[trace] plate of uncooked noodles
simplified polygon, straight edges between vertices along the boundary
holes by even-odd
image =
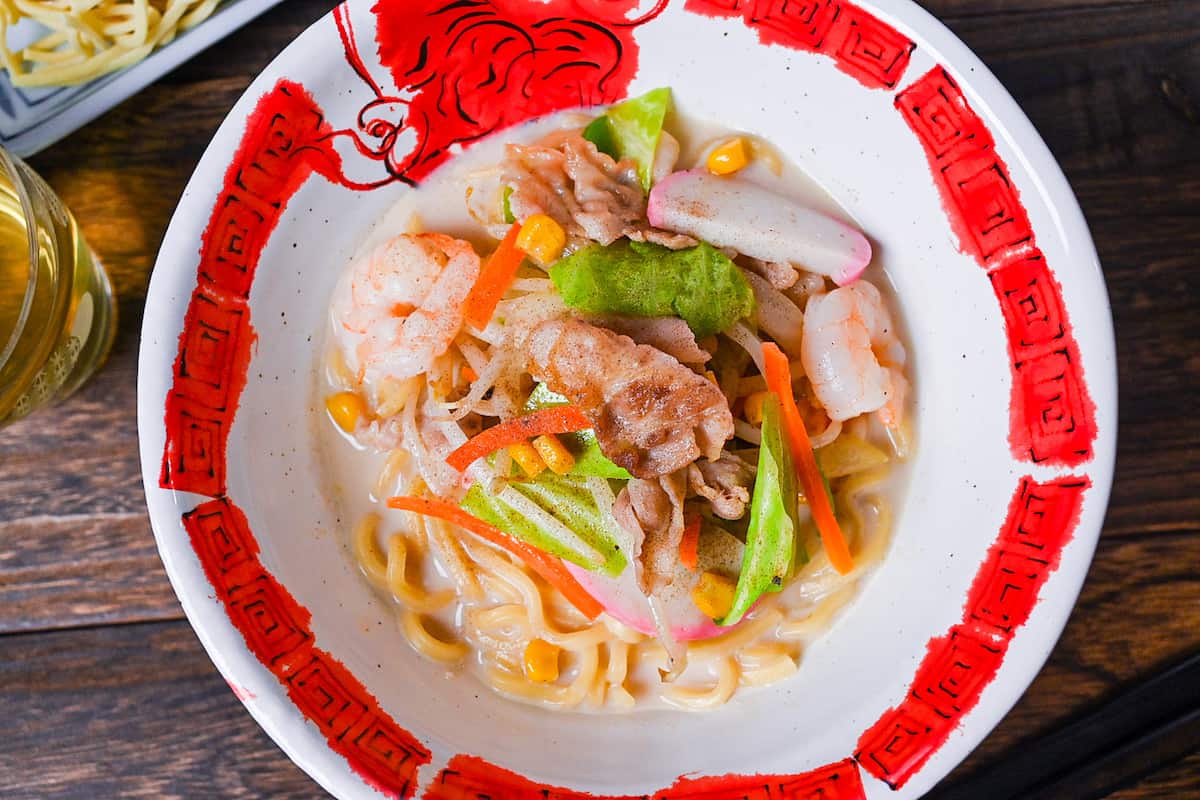
[[[0,0],[0,143],[22,156],[36,152],[96,117],[271,6],[280,0]]]
[[[962,760],[1022,695],[1060,633],[1090,562],[1111,484],[1115,425],[1113,338],[1105,288],[1084,219],[1052,156],[1002,87],[951,33],[906,0],[793,3],[687,0],[349,0],[303,34],[249,88],[211,142],[167,230],[148,296],[139,370],[139,426],[146,494],[160,553],[190,622],[234,692],[290,757],[337,797],[518,798],[917,798]]]

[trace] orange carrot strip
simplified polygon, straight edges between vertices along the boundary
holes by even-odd
[[[790,365],[787,358],[774,342],[766,342],[762,349],[765,365],[765,377],[768,388],[780,398],[785,433],[788,439],[797,471],[821,538],[832,564],[839,573],[846,574],[855,566],[846,541],[834,514],[816,460],[814,452],[791,388]]]
[[[589,594],[567,570],[561,560],[509,535],[501,530],[447,502],[425,498],[406,496],[393,496],[386,501],[389,507],[443,519],[464,529],[491,543],[507,550],[520,558],[557,590],[582,613],[590,620],[596,618],[603,610],[599,602]]]
[[[484,329],[491,319],[498,303],[515,278],[517,271],[525,256],[524,252],[515,245],[522,224],[516,222],[510,229],[495,251],[481,269],[475,284],[464,302],[464,317],[468,323],[477,329]]]
[[[679,554],[680,562],[689,570],[694,572],[698,565],[698,546],[701,527],[701,518],[698,513],[689,517],[685,526],[679,548]]]
[[[462,472],[474,461],[500,449],[541,435],[573,432],[589,428],[593,425],[577,406],[570,405],[546,408],[496,425],[476,435],[447,456],[446,463]]]

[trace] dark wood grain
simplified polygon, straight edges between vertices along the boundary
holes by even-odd
[[[333,5],[327,0],[290,0],[31,161],[80,218],[85,234],[110,270],[120,297],[121,329],[108,367],[73,399],[0,432],[0,704],[18,723],[0,751],[0,797],[323,797],[259,730],[215,672],[185,623],[155,554],[140,483],[135,416],[136,359],[143,305],[153,260],[175,204],[211,135],[250,81],[291,39]],[[1177,0],[939,0],[924,4],[975,50],[1019,101],[1064,168],[1092,228],[1108,284],[1117,332],[1121,398],[1117,477],[1096,560],[1062,639],[1024,698],[954,775],[972,772],[1095,706],[1111,694],[1200,647],[1200,383],[1200,102],[1200,3]],[[1111,796],[1118,800],[1200,797],[1199,753],[1158,771]]]
[[[54,797],[101,798],[311,798],[328,796],[284,757],[257,726],[221,679],[185,622],[173,621],[36,634],[10,635],[0,641],[0,706],[6,710],[6,735],[0,750],[0,798],[38,800]]]
[[[1054,800],[1065,795],[1084,800],[1097,800],[1111,794],[1115,787],[1127,785],[1183,758],[1200,749],[1200,652],[1128,687],[1108,699],[1100,706],[1018,748],[1011,748],[973,774],[951,782],[943,782],[928,795],[929,800],[977,800],[982,794],[997,800]]]
[[[159,619],[177,619],[183,614],[164,574],[153,541],[145,509],[135,512],[82,514],[70,517],[31,517],[5,525],[0,543],[0,635],[8,633]]]
[[[1200,797],[1200,753],[1195,753],[1145,778],[1134,785],[1118,790],[1110,795],[1107,800],[1145,800],[1152,798],[1163,800],[1182,800]]]

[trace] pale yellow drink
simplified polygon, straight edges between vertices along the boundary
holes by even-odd
[[[21,162],[0,148],[0,425],[20,419],[35,409],[69,396],[102,364],[111,347],[115,331],[116,316],[110,280],[85,243],[72,216],[41,179]]]

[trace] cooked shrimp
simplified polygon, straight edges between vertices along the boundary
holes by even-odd
[[[336,289],[332,305],[336,331],[348,367],[362,384],[409,379],[429,370],[436,358],[446,352],[463,325],[463,304],[478,276],[481,261],[469,243],[439,233],[402,234],[385,242],[354,264]]]
[[[832,421],[844,421],[865,413],[875,412],[896,443],[902,441],[903,406],[908,387],[902,371],[907,356],[878,289],[865,279],[809,299],[805,310],[801,359],[817,398]]]

